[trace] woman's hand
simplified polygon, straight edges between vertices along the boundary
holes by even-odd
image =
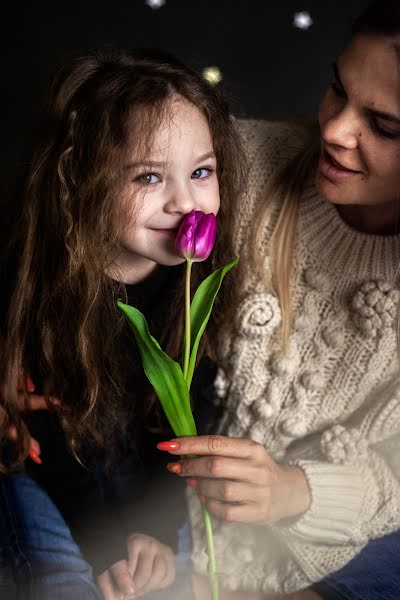
[[[18,383],[18,408],[20,412],[39,410],[47,410],[48,406],[44,396],[35,394],[35,386],[31,378],[23,373],[21,373]],[[40,455],[41,451],[39,442],[33,438],[25,427],[24,431],[26,451],[34,462],[41,464]],[[17,431],[15,426],[10,426],[7,431],[7,437],[13,441],[17,441]],[[0,424],[4,421],[6,414],[4,407],[0,406]],[[50,402],[55,405],[60,405],[60,401],[56,398],[50,398]]]
[[[187,477],[187,484],[194,488],[211,513],[220,518],[231,521],[260,523],[265,522],[275,522],[285,518],[300,515],[308,509],[310,502],[310,492],[304,473],[300,468],[281,465],[275,462],[268,454],[263,445],[253,441],[245,439],[209,435],[205,436],[179,438],[158,444],[158,448],[176,455],[201,455],[195,458],[182,458],[179,462],[169,463],[167,468],[172,472]]]
[[[127,542],[128,558],[115,563],[98,577],[98,583],[105,600],[118,600],[141,597],[149,592],[165,588],[175,580],[175,563],[172,549],[154,538],[143,534],[136,533],[129,536]]]

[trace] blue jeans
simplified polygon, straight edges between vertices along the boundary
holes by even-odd
[[[0,474],[0,597],[9,600],[101,600],[102,596],[93,580],[91,568],[83,558],[79,549],[71,537],[69,530],[57,509],[44,491],[23,472],[7,477]]]
[[[0,474],[0,598],[11,600],[101,600],[102,596],[93,579],[91,567],[84,559],[60,513],[44,491],[23,472],[8,477]],[[400,530],[370,543],[360,554],[343,568],[312,587],[326,600],[400,600]],[[163,600],[175,597],[174,589],[185,590],[185,600],[192,598],[188,565],[191,545],[189,522],[180,530],[179,553],[176,558],[177,576],[176,587],[152,594],[154,600]]]
[[[364,548],[360,554],[339,571],[312,587],[326,600],[399,600],[400,596],[400,530],[372,541]]]
[[[94,581],[90,565],[85,561],[66,524],[55,505],[37,483],[23,472],[9,476],[0,475],[0,598],[8,600],[102,600],[102,595]],[[193,599],[189,566],[190,560],[190,529],[187,521],[179,532],[179,552],[176,556],[176,581],[173,586],[147,596],[153,600],[169,600],[179,594],[187,600]]]

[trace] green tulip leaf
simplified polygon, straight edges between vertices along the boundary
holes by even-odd
[[[134,333],[139,349],[144,370],[160,401],[165,414],[176,436],[190,436],[197,435],[196,427],[190,406],[189,389],[185,381],[180,365],[172,359],[163,351],[155,338],[150,334],[146,320],[143,314],[135,308],[125,304],[118,300],[116,304],[126,317]]]
[[[239,261],[239,256],[227,265],[218,269],[206,278],[199,286],[193,298],[190,309],[191,334],[190,355],[188,371],[186,381],[189,390],[193,376],[199,344],[202,336],[210,317],[214,301],[225,276]]]

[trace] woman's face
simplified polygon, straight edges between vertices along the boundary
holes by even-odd
[[[321,132],[321,153],[316,178],[317,188],[324,198],[335,204],[364,206],[391,205],[400,199],[400,53],[395,43],[400,46],[400,38],[359,34],[355,36],[340,56],[334,68],[334,78],[321,103],[319,114],[319,121]]]

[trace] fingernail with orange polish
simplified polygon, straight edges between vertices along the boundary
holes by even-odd
[[[29,455],[32,460],[37,464],[41,465],[42,463],[42,461],[38,454],[32,449],[29,450]]]
[[[31,378],[31,377],[28,376],[26,380],[26,389],[29,393],[33,393],[35,390],[35,386]]]
[[[172,441],[166,441],[162,442],[158,442],[157,447],[159,450],[169,451],[173,451],[179,449],[180,445],[178,442]]]
[[[192,479],[188,478],[190,479],[185,479],[185,481],[188,486],[192,488],[194,488],[198,487],[198,481],[196,479]]]
[[[182,465],[179,463],[172,462],[167,464],[167,469],[171,472],[177,474],[181,474],[182,470]]]

